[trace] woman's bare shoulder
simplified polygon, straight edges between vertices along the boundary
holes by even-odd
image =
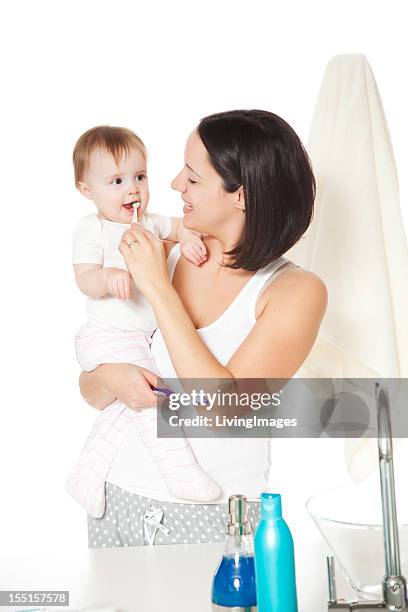
[[[299,301],[307,301],[309,307],[313,306],[324,313],[326,309],[328,298],[328,294],[326,285],[320,277],[314,273],[297,266],[292,265],[288,266],[270,284],[262,294],[258,302],[257,319],[270,303],[278,304],[289,304],[299,303]]]
[[[317,275],[302,269],[288,266],[285,270],[282,270],[261,295],[257,305],[256,314],[257,321],[248,336],[233,356],[227,366],[236,377],[290,378],[300,367],[309,353],[316,339],[327,306],[327,291],[324,283]]]
[[[300,287],[302,286],[306,288],[308,287],[317,291],[327,291],[326,286],[322,279],[316,274],[308,270],[292,264],[287,266],[277,278],[276,281],[280,279],[286,281],[286,283],[294,284]]]

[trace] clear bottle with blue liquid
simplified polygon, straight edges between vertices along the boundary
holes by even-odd
[[[232,610],[236,612],[257,612],[256,601],[255,568],[254,563],[253,545],[251,529],[247,513],[247,501],[244,495],[234,495],[229,498],[228,508],[229,516],[227,528],[227,537],[225,551],[213,578],[212,591],[212,600],[213,610],[227,612]]]

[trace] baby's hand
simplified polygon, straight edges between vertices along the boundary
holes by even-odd
[[[106,280],[108,293],[124,302],[130,297],[130,293],[131,277],[128,271],[116,268],[105,268],[106,276]]]
[[[198,266],[207,260],[207,255],[206,246],[197,233],[189,232],[189,236],[182,241],[180,239],[180,246],[182,255],[187,259]]]

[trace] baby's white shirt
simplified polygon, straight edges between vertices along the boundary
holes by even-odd
[[[104,268],[113,267],[127,270],[124,258],[119,251],[119,247],[123,233],[131,226],[127,224],[123,224],[99,218],[95,212],[87,215],[79,222],[74,231],[72,264],[98,264]],[[87,298],[87,313],[89,318],[97,320],[119,329],[128,330],[142,330],[149,334],[153,333],[157,326],[156,320],[150,304],[136,288],[132,281],[130,298],[125,303],[111,295],[96,299],[92,298]],[[167,238],[171,230],[171,218],[163,215],[145,212],[141,219],[140,224],[163,240]]]

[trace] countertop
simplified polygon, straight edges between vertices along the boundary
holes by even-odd
[[[224,544],[210,544],[167,545],[152,547],[137,547],[88,550],[75,548],[67,551],[32,552],[0,554],[1,569],[0,588],[4,590],[70,590],[70,609],[79,610],[92,605],[109,605],[123,612],[207,612],[211,610],[210,597],[212,576],[221,556]],[[326,601],[325,546],[319,537],[314,542],[309,538],[306,547],[299,542],[296,552],[296,563],[299,612],[324,612],[327,608]],[[23,607],[8,608],[15,612]]]

